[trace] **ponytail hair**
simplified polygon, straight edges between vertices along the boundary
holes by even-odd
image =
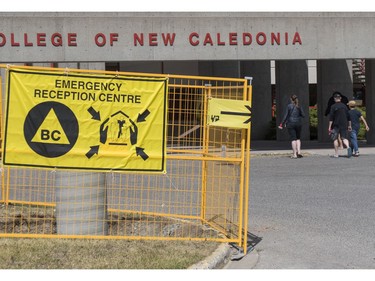
[[[297,96],[293,94],[290,98],[293,104],[298,108],[299,108],[299,104],[298,97]]]

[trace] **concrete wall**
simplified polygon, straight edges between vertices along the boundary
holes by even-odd
[[[209,60],[242,60],[313,59],[358,58],[375,58],[373,30],[375,26],[375,13],[225,13],[54,13],[45,13],[0,13],[0,62],[32,62],[127,61]]]

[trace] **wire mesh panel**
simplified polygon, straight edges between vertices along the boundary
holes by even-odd
[[[0,236],[13,237],[89,237],[107,239],[170,239],[211,240],[237,243],[241,246],[246,246],[249,169],[250,125],[248,129],[241,129],[207,126],[207,104],[210,98],[251,101],[251,87],[246,79],[229,79],[209,77],[168,75],[167,148],[166,173],[65,170],[52,167],[45,169],[3,166],[1,172],[2,180],[0,198]],[[121,75],[154,77],[163,76],[138,73],[121,73]],[[109,75],[114,73],[102,72]]]

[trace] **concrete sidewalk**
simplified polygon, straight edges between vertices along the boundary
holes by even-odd
[[[266,154],[264,155],[281,154],[285,154],[292,153],[292,150],[290,141],[274,141],[251,141],[250,148],[251,146],[251,155],[259,155]],[[304,154],[311,155],[333,155],[334,151],[333,143],[329,142],[324,142],[324,143],[316,141],[301,141],[301,151],[303,156]],[[359,150],[361,154],[375,154],[375,145],[370,145],[363,141],[359,141]],[[346,149],[344,149],[340,151],[343,156],[346,154]]]

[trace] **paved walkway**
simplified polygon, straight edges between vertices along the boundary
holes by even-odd
[[[236,251],[227,244],[224,244],[219,247],[215,253],[204,261],[191,267],[192,268],[206,268],[210,269],[213,268],[236,269],[250,269],[255,267],[259,260],[259,255],[256,249],[250,250],[247,255],[237,260],[231,261],[231,258],[235,257]],[[271,141],[251,141],[251,154],[254,158],[258,155],[287,155],[292,153],[290,141],[283,142]],[[327,155],[327,157],[333,154],[334,151],[332,143],[321,143],[317,141],[306,141],[302,143],[302,154],[307,156],[310,155]],[[375,146],[369,145],[362,141],[359,145],[361,155],[375,155]],[[344,149],[339,152],[340,155],[346,156],[346,149]]]
[[[290,142],[262,141],[253,141],[251,144],[251,155],[256,156],[256,155],[273,154],[277,155],[284,154],[292,154],[291,146]],[[302,154],[309,155],[326,155],[328,156],[334,154],[333,143],[320,143],[316,141],[310,141],[308,142],[302,142]],[[260,256],[255,247],[255,249],[249,252],[246,256],[241,259],[234,261],[230,261],[223,267],[226,269],[250,269],[255,267],[259,261]],[[360,150],[361,155],[375,155],[375,146],[367,145],[364,141],[359,144]],[[344,156],[348,155],[346,149],[344,149],[339,151],[339,154]]]

